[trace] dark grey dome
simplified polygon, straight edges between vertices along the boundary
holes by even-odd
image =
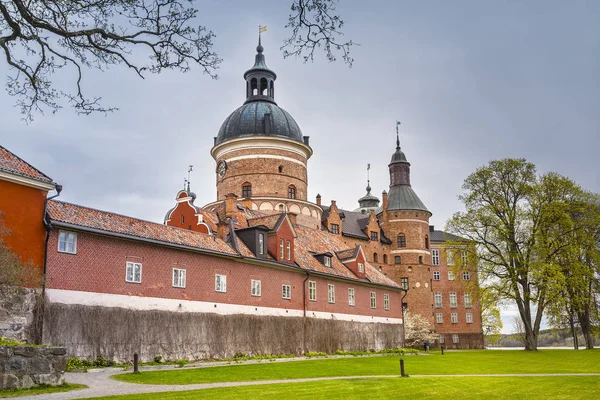
[[[400,148],[397,148],[395,152],[393,154],[391,159],[390,164],[397,163],[401,162],[406,163],[408,162],[406,157],[404,153],[402,152]]]
[[[298,141],[303,143],[303,136],[301,131],[294,119],[289,113],[275,104],[271,101],[251,101],[246,103],[237,109],[225,120],[220,129],[216,138],[215,145],[234,138],[253,136],[266,136],[281,137]]]

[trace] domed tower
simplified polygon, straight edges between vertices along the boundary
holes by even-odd
[[[409,304],[409,311],[427,317],[433,325],[433,294],[431,286],[431,260],[429,230],[429,220],[432,214],[426,207],[412,188],[410,180],[410,164],[400,146],[399,137],[397,132],[396,149],[392,156],[389,166],[390,180],[389,194],[384,193],[382,206],[378,214],[380,224],[389,239],[393,242],[390,247],[391,265],[385,266],[387,274],[398,283],[407,287],[408,293],[405,302]]]
[[[236,194],[240,200],[250,201],[253,209],[279,212],[288,211],[298,214],[298,223],[319,227],[322,210],[319,206],[307,201],[307,163],[313,152],[309,144],[309,137],[303,135],[298,125],[289,113],[275,103],[275,82],[277,75],[266,65],[263,47],[259,41],[254,66],[244,73],[246,101],[225,119],[215,139],[211,154],[217,163],[216,172],[217,201],[222,201],[230,193]]]
[[[358,200],[359,206],[360,207],[352,211],[354,212],[359,212],[364,214],[368,214],[371,210],[377,212],[379,206],[380,200],[375,196],[371,194],[370,178],[369,177],[370,164],[368,164],[367,169],[367,184],[366,191],[367,191],[366,195],[362,197]]]

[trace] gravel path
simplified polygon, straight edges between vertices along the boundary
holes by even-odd
[[[398,375],[356,376],[311,378],[279,380],[237,382],[223,382],[203,384],[177,385],[156,385],[128,383],[115,380],[109,377],[124,372],[119,369],[101,369],[91,370],[87,373],[66,373],[66,381],[70,383],[86,384],[89,388],[65,392],[22,397],[18,399],[53,400],[62,400],[88,398],[124,394],[130,394],[195,390],[222,387],[228,387],[307,382],[349,379],[383,379],[398,378]],[[485,374],[463,375],[411,375],[411,378],[454,377],[501,377],[570,376],[600,376],[600,373],[574,373],[570,374]],[[157,369],[155,368],[143,368],[147,369]]]

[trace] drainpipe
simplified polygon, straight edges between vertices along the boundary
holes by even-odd
[[[45,227],[46,232],[44,248],[43,271],[42,290],[42,294],[41,315],[38,317],[42,323],[40,327],[40,335],[38,344],[41,344],[43,335],[43,321],[45,298],[46,282],[47,262],[48,244],[50,232],[52,228],[51,224],[48,218],[47,207],[48,201],[53,199],[59,196],[63,187],[59,184],[55,185],[56,194],[45,199],[44,208],[43,222]]]
[[[307,310],[306,301],[306,283],[309,278],[310,271],[306,270],[306,277],[304,281],[303,282],[303,309],[304,317],[306,317]]]
[[[403,347],[407,346],[406,345],[405,336],[405,313],[403,303],[404,305],[404,299],[407,295],[408,294],[408,290],[407,289],[403,290],[405,291],[404,295],[401,299],[401,305],[403,325]]]

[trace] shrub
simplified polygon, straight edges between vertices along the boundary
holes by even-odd
[[[175,361],[175,364],[182,368],[188,363],[188,360],[186,359],[179,359]]]
[[[107,363],[106,359],[104,357],[100,356],[93,362],[93,366],[101,368],[106,367]]]
[[[158,364],[162,363],[162,356],[158,355],[156,355],[153,359],[154,362]]]
[[[4,337],[0,337],[0,346],[19,346],[23,345],[22,343],[16,340]]]
[[[83,367],[82,361],[78,358],[75,357],[71,357],[67,359],[66,367],[66,371],[70,371],[80,369],[84,368]]]

